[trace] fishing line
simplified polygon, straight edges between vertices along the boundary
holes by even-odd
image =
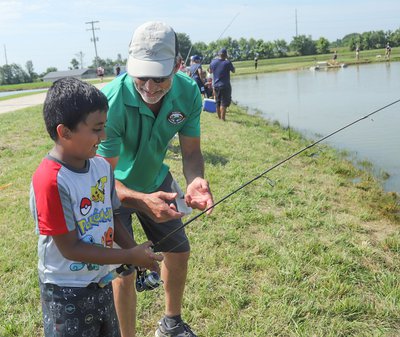
[[[224,29],[215,42],[216,42],[221,39],[221,38],[226,31],[232,24],[235,19],[239,16],[240,12],[238,12]],[[193,46],[193,43],[190,48],[186,58],[185,61],[185,66],[187,63],[188,59],[190,56],[191,51]],[[205,59],[209,54],[208,54],[203,57],[200,63],[200,65],[204,63],[203,62]],[[211,54],[213,53],[211,52],[210,52]]]
[[[392,102],[354,121],[349,123],[325,136],[305,147],[301,149],[289,156],[270,167],[261,173],[237,188],[209,207],[202,211],[198,214],[171,232],[154,244],[152,248],[156,248],[174,234],[188,225],[203,215],[208,211],[214,208],[244,188],[262,177],[266,174],[309,149],[315,146],[323,141],[344,130],[361,121],[366,119],[379,112],[391,106],[400,102],[400,99]],[[170,252],[178,247],[186,241],[182,242],[168,251]]]

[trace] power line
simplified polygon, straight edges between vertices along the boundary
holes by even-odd
[[[98,41],[98,39],[95,35],[95,30],[99,30],[99,28],[95,28],[94,25],[95,23],[99,23],[99,21],[92,21],[84,23],[86,24],[90,24],[91,26],[92,27],[86,30],[92,30],[92,36],[91,40],[94,44],[95,52],[95,56],[96,56],[95,60],[96,68],[98,65],[98,57],[96,41]]]

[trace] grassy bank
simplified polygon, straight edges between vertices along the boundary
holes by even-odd
[[[269,173],[268,179],[262,178],[239,192],[217,207],[211,216],[199,218],[187,227],[192,244],[192,255],[184,307],[184,317],[201,336],[217,337],[316,336],[397,336],[400,328],[400,264],[399,203],[396,195],[384,193],[371,175],[356,169],[338,151],[320,145]],[[0,336],[42,337],[42,327],[37,279],[36,235],[28,208],[29,186],[32,173],[51,145],[43,125],[40,106],[0,115],[0,285]],[[216,201],[266,169],[309,143],[292,131],[289,139],[287,131],[256,116],[251,116],[232,106],[226,123],[219,122],[214,114],[202,113],[202,143],[207,175]],[[163,290],[139,294],[138,321],[139,336],[153,336],[156,322],[163,313]],[[167,160],[179,181],[183,182],[178,144],[175,140],[171,145]],[[141,241],[144,235],[135,229]]]

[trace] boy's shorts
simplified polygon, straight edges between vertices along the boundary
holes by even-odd
[[[120,333],[118,321],[114,305],[112,287],[111,283],[103,288],[100,288],[97,283],[92,283],[86,287],[62,287],[52,284],[44,284],[39,280],[43,316],[44,332],[45,337],[77,336],[106,337],[120,337]]]
[[[182,219],[176,219],[161,223],[156,223],[145,214],[137,211],[131,208],[121,207],[118,213],[121,222],[134,237],[132,226],[132,214],[135,213],[140,222],[147,237],[150,240],[155,244],[178,227],[182,225]],[[190,249],[189,241],[183,228],[169,237],[169,238],[154,250],[158,252],[188,252]],[[156,191],[172,192],[171,184],[173,180],[172,176],[169,172],[161,185]],[[175,201],[170,201],[172,202],[176,205]]]

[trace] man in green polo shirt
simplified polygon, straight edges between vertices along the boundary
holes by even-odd
[[[137,28],[130,44],[126,74],[115,79],[103,89],[109,101],[108,119],[106,128],[107,138],[98,148],[98,154],[106,158],[112,165],[115,173],[117,193],[124,206],[121,210],[121,220],[132,233],[132,213],[136,214],[148,238],[154,243],[158,242],[182,224],[181,219],[189,207],[203,210],[213,206],[213,199],[207,182],[204,178],[204,163],[200,145],[200,115],[202,108],[201,95],[195,82],[189,77],[178,71],[180,66],[176,34],[171,27],[161,22],[148,22]],[[190,249],[188,238],[183,229],[167,238],[156,248],[164,254],[161,277],[164,282],[165,296],[165,316],[159,321],[155,336],[160,337],[172,336],[183,337],[196,336],[187,324],[181,319],[181,309]],[[116,279],[113,284],[115,301],[122,337],[135,336],[135,322],[136,296],[133,285],[134,275]],[[180,207],[177,184],[173,179],[167,165],[163,163],[169,142],[178,133],[182,155],[183,171],[187,184],[183,208]]]

